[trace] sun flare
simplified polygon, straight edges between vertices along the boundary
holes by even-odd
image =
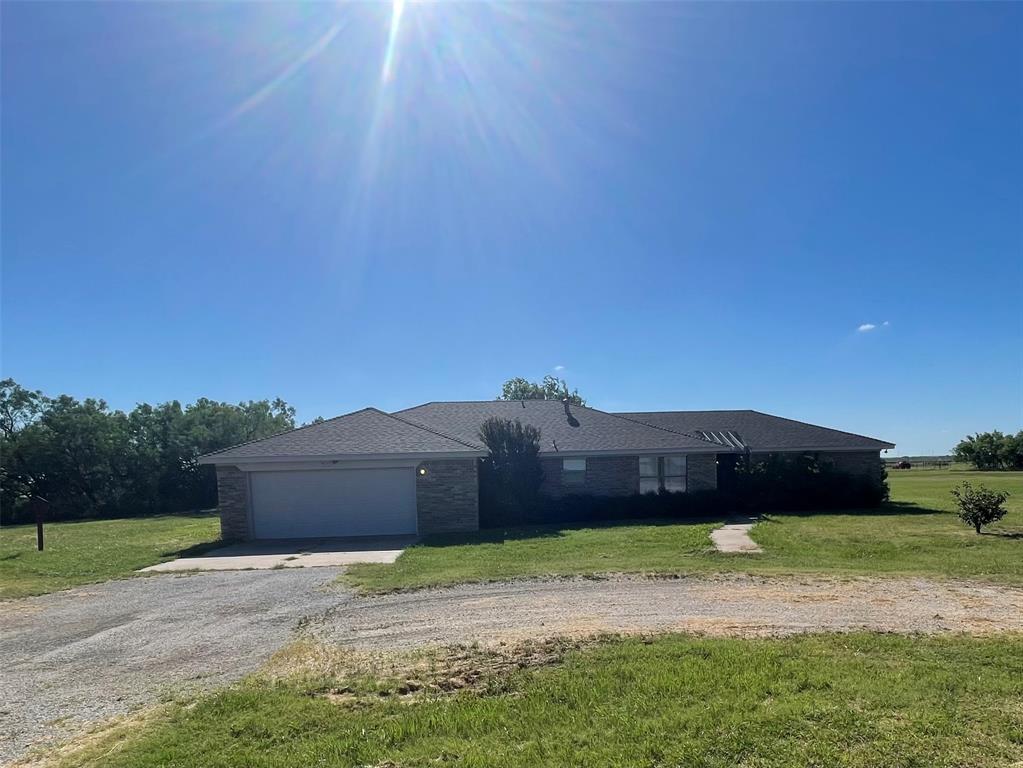
[[[389,81],[392,77],[397,41],[406,0],[393,0],[390,27],[381,76],[381,79],[385,82]]]

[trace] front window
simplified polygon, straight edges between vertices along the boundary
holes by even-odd
[[[576,486],[585,484],[586,470],[586,458],[569,459],[563,459],[562,476],[562,481],[563,485]]]
[[[639,493],[650,493],[662,490],[673,492],[684,492],[686,488],[686,457],[682,455],[671,456],[647,456],[639,457]]]

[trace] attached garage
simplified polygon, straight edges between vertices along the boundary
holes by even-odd
[[[199,463],[216,467],[222,539],[229,540],[404,536],[478,530],[478,460],[488,452],[479,444],[453,438],[428,427],[369,408],[259,440],[245,443],[200,457]]]
[[[397,535],[417,533],[415,474],[413,467],[298,471],[263,471],[250,473],[250,485],[253,533],[254,538],[269,539]]]

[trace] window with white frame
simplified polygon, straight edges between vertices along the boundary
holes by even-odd
[[[586,474],[586,458],[567,458],[563,459],[562,472],[562,485],[577,486],[585,484]]]
[[[684,492],[686,488],[686,457],[682,455],[672,455],[668,456],[645,456],[639,457],[639,493],[654,493],[663,490],[671,492]]]

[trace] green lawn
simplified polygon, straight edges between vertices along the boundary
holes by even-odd
[[[614,572],[671,571],[711,548],[709,533],[718,524],[705,522],[687,524],[655,523],[577,527],[544,526],[485,531],[471,535],[433,537],[405,551],[393,565],[362,564],[350,567],[346,578],[365,589],[378,591],[475,581],[484,581],[554,575],[595,574]]]
[[[308,766],[574,766],[800,767],[986,767],[1017,765],[1023,753],[1023,638],[909,637],[861,634],[808,636],[769,640],[704,639],[674,635],[612,641],[569,653],[559,664],[492,673],[472,688],[452,693],[398,695],[376,688],[360,696],[345,679],[346,697],[329,699],[296,682],[274,684],[250,682],[191,704],[171,706],[142,727],[126,727],[61,760],[63,766],[101,765],[105,768],[154,768],[165,766],[304,768]]]
[[[678,573],[732,571],[760,573],[826,572],[848,574],[894,574],[980,579],[1023,585],[1023,474],[947,471],[891,471],[890,476],[892,503],[882,509],[837,513],[782,513],[769,515],[752,533],[766,551],[758,555],[723,555],[712,550],[708,536],[713,524],[629,524],[590,526],[554,526],[483,532],[469,536],[433,538],[409,549],[392,565],[372,564],[353,566],[344,578],[366,592],[546,575],[597,574],[609,572]],[[1010,492],[1007,518],[979,537],[953,515],[949,489],[963,478]]]
[[[165,516],[109,520],[97,520],[49,523],[45,527],[45,548],[43,552],[36,551],[35,525],[4,526],[0,533],[0,598],[13,598],[50,592],[82,584],[98,582],[130,575],[139,568],[179,556],[182,552],[219,539],[219,520],[215,514],[179,514]]]
[[[869,574],[918,574],[942,577],[978,579],[1023,585],[1023,472],[915,471],[889,472],[892,503],[884,509],[866,512],[769,515],[751,534],[766,552],[757,559],[755,571],[803,571],[824,570],[832,573]],[[948,490],[963,479],[1010,492],[1007,517],[980,536],[956,518]]]

